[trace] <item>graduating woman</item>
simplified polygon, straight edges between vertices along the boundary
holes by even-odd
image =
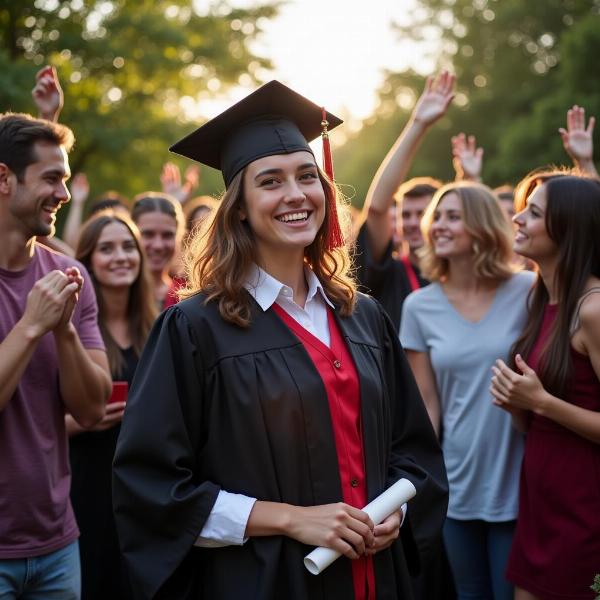
[[[600,190],[600,180],[562,172],[540,172],[526,177],[517,190],[517,202],[515,252],[537,263],[539,270],[537,282],[531,293],[528,324],[512,349],[510,366],[500,359],[494,368],[491,390],[497,404],[513,415],[513,422],[527,433],[520,483],[519,516],[508,565],[508,578],[517,586],[515,597],[519,600],[587,599],[593,596],[589,588],[600,568]]]
[[[206,236],[191,247],[188,298],[164,312],[154,328],[140,362],[127,407],[114,464],[114,503],[121,544],[138,598],[299,599],[391,599],[411,597],[408,568],[418,569],[417,544],[438,533],[446,510],[446,478],[439,446],[393,327],[376,302],[355,292],[354,282],[347,276],[348,255],[340,236],[334,184],[318,168],[308,142],[321,132],[322,109],[277,82],[271,82],[176,144],[172,150],[222,170],[227,189]],[[415,500],[429,509],[428,531],[411,529],[409,512],[397,511],[376,527],[361,508],[403,476],[418,488]],[[344,555],[319,576],[310,575],[303,565],[303,557],[315,546],[333,547]],[[325,112],[334,127],[341,121]]]

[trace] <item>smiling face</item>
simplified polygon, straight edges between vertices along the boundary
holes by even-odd
[[[305,150],[289,154],[269,156],[256,160],[246,167],[244,175],[244,204],[240,211],[241,218],[247,221],[254,235],[257,253],[263,260],[293,251],[303,254],[306,247],[312,244],[325,218],[325,194],[313,155]]]
[[[527,199],[525,208],[512,217],[517,227],[514,240],[514,251],[537,262],[558,256],[558,247],[548,234],[546,223],[547,200],[546,185],[538,185]]]
[[[9,202],[9,211],[18,226],[28,238],[35,236],[50,236],[54,234],[55,228],[56,213],[64,203],[69,201],[70,195],[65,183],[70,176],[70,171],[66,152],[63,147],[54,144],[38,142],[34,146],[34,153],[38,160],[27,167],[23,174],[22,181],[18,181],[14,174],[15,190]]]
[[[461,198],[455,192],[449,192],[439,202],[434,212],[429,234],[436,256],[443,258],[454,258],[473,254],[473,239],[465,227]]]
[[[136,222],[141,234],[142,242],[148,261],[148,268],[151,273],[156,274],[160,274],[168,270],[177,249],[178,241],[178,236],[177,223],[173,217],[165,213],[157,211],[145,212],[139,215]]]
[[[140,274],[141,258],[135,239],[126,225],[118,222],[110,222],[103,229],[99,237],[91,257],[90,267],[99,286],[114,288],[130,287],[136,280]]]

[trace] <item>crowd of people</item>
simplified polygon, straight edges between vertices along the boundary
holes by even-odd
[[[183,173],[169,161],[157,179],[159,190],[142,191],[131,200],[107,190],[90,203],[90,186],[83,172],[71,176],[68,158],[75,134],[59,121],[63,98],[56,70],[48,66],[39,71],[32,94],[39,116],[5,112],[0,123],[0,598],[38,600],[161,598],[257,599],[592,600],[591,586],[600,567],[600,179],[593,163],[594,118],[573,105],[559,134],[574,167],[537,169],[516,185],[492,189],[481,180],[484,153],[473,135],[457,134],[449,142],[456,180],[445,184],[430,176],[406,179],[421,142],[452,105],[456,78],[446,71],[428,79],[407,124],[379,167],[355,223],[335,184],[327,136],[342,121],[276,81],[267,84],[175,144],[171,150],[196,162]],[[402,477],[413,483],[417,496],[375,524],[362,508]],[[200,176],[198,162],[221,170],[226,190],[220,199],[194,195]],[[315,546],[331,547],[343,556],[317,576],[308,573],[302,559]],[[319,168],[308,142],[323,136],[325,168]],[[54,235],[57,210],[71,200],[61,239]]]

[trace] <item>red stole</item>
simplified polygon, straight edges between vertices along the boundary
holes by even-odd
[[[360,403],[360,385],[354,363],[330,308],[327,309],[330,338],[330,347],[328,347],[291,317],[288,313],[277,304],[273,304],[273,309],[303,344],[321,377],[325,386],[330,410],[338,460],[343,500],[347,504],[362,509],[367,503],[366,477],[364,463]],[[372,557],[363,556],[358,559],[351,561],[355,600],[375,600],[375,578]]]
[[[400,260],[403,264],[412,290],[413,291],[417,290],[421,288],[420,284],[413,266],[411,262],[407,256],[402,256]]]

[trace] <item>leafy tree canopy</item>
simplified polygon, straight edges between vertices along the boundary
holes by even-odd
[[[524,2],[520,0],[421,0],[415,23],[397,27],[399,35],[418,41],[440,39],[439,53],[435,57],[438,68],[451,68],[458,76],[457,96],[447,117],[434,126],[420,150],[414,163],[411,175],[431,175],[444,179],[453,178],[450,153],[450,136],[462,131],[476,135],[478,144],[485,148],[483,180],[492,185],[518,181],[530,169],[546,164],[569,164],[557,131],[565,122],[567,109],[576,104],[584,106],[588,115],[600,116],[600,80],[598,76],[597,57],[600,51],[600,0],[546,0],[542,2]],[[379,164],[405,124],[412,104],[422,90],[424,78],[412,72],[389,73],[379,95],[379,107],[374,118],[367,122],[359,134],[338,151],[336,176],[356,187],[355,203],[360,205],[363,201],[371,179]]]
[[[27,112],[35,111],[31,95],[36,72],[43,64],[52,64],[57,68],[65,94],[65,106],[60,119],[75,131],[77,142],[71,157],[72,170],[87,172],[93,195],[112,188],[130,196],[145,190],[158,188],[162,163],[173,158],[167,147],[194,127],[188,109],[195,107],[196,101],[234,84],[253,85],[261,79],[270,62],[253,54],[250,45],[261,31],[261,26],[278,11],[275,3],[244,9],[233,9],[225,2],[213,2],[207,14],[198,15],[191,0],[42,0],[28,1],[0,0],[0,109]],[[201,192],[218,192],[223,186],[219,174],[207,170],[203,174]]]

